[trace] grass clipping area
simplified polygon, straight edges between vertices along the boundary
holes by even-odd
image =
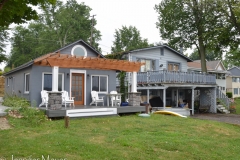
[[[30,127],[24,124],[25,119],[21,119],[9,117],[10,123],[14,123],[14,127],[9,130],[0,130],[0,138],[1,142],[0,153],[0,159],[18,159],[22,158],[29,159],[48,159],[69,159],[67,160],[86,159],[96,160],[103,159],[140,159],[144,160],[151,159],[240,159],[240,140],[239,136],[240,130],[240,126],[211,121],[188,118],[183,118],[165,115],[152,115],[149,118],[139,117],[135,114],[130,116],[116,117],[100,117],[76,119],[71,119],[69,128],[64,128],[64,120],[47,121],[35,127]]]

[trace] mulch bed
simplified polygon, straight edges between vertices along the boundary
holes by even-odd
[[[210,120],[222,122],[233,124],[240,125],[240,115],[234,114],[224,114],[216,113],[218,114],[208,113],[204,113],[202,114],[196,114],[192,116],[189,117],[194,118],[207,120]]]

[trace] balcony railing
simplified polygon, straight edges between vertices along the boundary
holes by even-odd
[[[212,74],[208,74],[192,72],[186,72],[174,71],[160,70],[162,71],[157,71],[139,72],[137,74],[137,83],[140,84],[159,83],[183,83],[202,84],[216,84],[216,76]]]

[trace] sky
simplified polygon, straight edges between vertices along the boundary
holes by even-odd
[[[154,8],[155,5],[160,3],[161,0],[100,0],[77,0],[78,3],[84,2],[88,7],[92,8],[91,15],[96,15],[95,18],[97,21],[96,29],[100,31],[102,36],[99,42],[103,54],[111,53],[111,46],[113,45],[114,37],[115,30],[123,27],[121,26],[135,26],[140,32],[141,37],[148,39],[148,43],[154,43],[162,41],[159,34],[159,30],[156,27],[156,23],[158,20],[158,15]],[[10,45],[8,45],[6,50],[8,55],[10,51]],[[2,70],[6,65],[2,63],[0,67]],[[67,0],[62,0],[65,2]],[[81,37],[78,38],[81,39]]]
[[[113,46],[114,36],[115,30],[123,27],[121,26],[135,26],[140,32],[141,38],[147,38],[149,43],[153,43],[157,42],[162,41],[159,34],[159,30],[156,27],[156,23],[158,20],[158,15],[154,8],[155,4],[159,4],[161,0],[100,0],[82,0],[84,1],[78,0],[79,3],[84,2],[88,7],[92,8],[91,15],[96,15],[95,17],[97,21],[96,29],[100,30],[102,36],[102,40],[99,43],[103,54],[110,53],[112,44]]]

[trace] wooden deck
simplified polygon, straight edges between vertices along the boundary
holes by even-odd
[[[132,113],[145,112],[145,106],[127,106],[115,107],[97,106],[75,106],[74,108],[70,107],[67,107],[66,110],[63,106],[62,109],[55,110],[46,110],[46,109],[45,107],[41,107],[39,108],[47,111],[46,112],[46,114],[47,116],[52,118],[55,117],[65,117],[67,114],[71,116],[69,117],[84,117],[99,116],[112,115],[116,115],[126,113]]]

